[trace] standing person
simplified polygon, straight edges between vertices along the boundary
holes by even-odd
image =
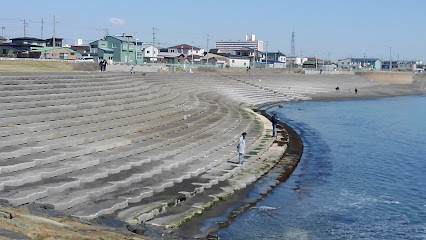
[[[356,87],[355,89],[355,93],[356,95],[358,91]]]
[[[244,155],[245,151],[245,138],[247,134],[246,132],[243,132],[240,137],[238,141],[237,150],[239,154],[239,164],[242,164],[243,162]]]
[[[102,73],[103,69],[103,61],[100,61],[99,64],[100,70]]]
[[[106,71],[107,61],[105,60],[103,60],[103,71]]]
[[[271,120],[272,122],[273,128],[272,137],[275,137],[277,123],[279,119],[279,117],[278,119],[276,113],[274,113]]]
[[[136,73],[134,71],[134,67],[131,67],[130,72],[132,74]]]

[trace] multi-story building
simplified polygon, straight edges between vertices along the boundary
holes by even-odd
[[[143,62],[142,42],[137,41],[136,39],[131,36],[121,35],[123,36],[107,36],[102,39],[94,41],[90,43],[91,54],[95,61],[99,61],[106,60],[110,62],[120,62],[132,64],[139,64]]]
[[[15,38],[9,39],[13,42],[10,42],[0,43],[0,55],[4,56],[13,57],[26,58],[30,57],[30,54],[29,54],[31,50],[35,50],[46,46],[46,40],[42,39],[35,38],[29,37],[24,37],[20,38]]]
[[[267,52],[263,53],[263,57],[262,62],[266,62],[267,59],[267,62],[279,62],[286,63],[286,59],[287,59],[286,55],[278,51],[279,52]]]
[[[347,59],[342,59],[337,61],[339,69],[350,70],[358,70],[363,69],[374,70],[378,70],[378,71],[382,69],[382,61],[381,61],[377,58],[345,58]]]
[[[244,48],[249,48],[255,50],[253,51],[258,51],[262,52],[263,50],[263,41],[257,40],[255,39],[255,35],[246,35],[246,40],[244,41],[220,41],[216,42],[216,49],[218,49],[222,52],[225,53],[229,53],[236,54],[233,52],[240,50]]]
[[[308,58],[306,57],[286,57],[286,66],[289,67],[293,68],[296,67],[300,67],[302,66],[304,62],[308,61]]]
[[[395,71],[413,71],[413,72],[417,71],[417,65],[422,65],[422,61],[412,60],[394,60],[396,61],[392,61],[392,70]],[[382,64],[382,69],[385,70],[389,70],[390,61],[383,61]]]
[[[204,49],[193,46],[186,44],[183,44],[174,46],[168,48],[168,52],[171,53],[178,53],[186,55],[184,56],[193,55],[202,56],[204,52]]]

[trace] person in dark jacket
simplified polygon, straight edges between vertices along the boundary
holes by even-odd
[[[280,119],[276,117],[278,116],[274,113],[271,120],[272,122],[273,129],[272,136],[275,137],[276,133],[276,129],[277,123],[279,120]]]

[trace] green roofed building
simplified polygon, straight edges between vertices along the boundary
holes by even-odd
[[[124,36],[107,36],[102,39],[94,41],[90,43],[90,51],[95,61],[101,61],[106,60],[110,63],[115,62],[119,62],[133,64],[143,63],[143,55],[142,42],[138,42],[136,39],[131,36]]]

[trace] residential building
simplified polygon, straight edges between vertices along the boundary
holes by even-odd
[[[306,57],[286,57],[286,66],[291,68],[295,68],[300,67],[302,66],[304,62],[308,61],[308,58]]]
[[[42,39],[35,38],[29,37],[23,37],[21,38],[14,38],[10,39],[12,42],[13,43],[21,45],[28,45],[32,47],[32,48],[41,47],[46,47],[46,40]]]
[[[422,61],[412,60],[407,60],[403,61],[399,60],[394,60],[396,61],[392,61],[392,70],[395,71],[410,71],[415,72],[417,69],[417,65],[422,65]],[[387,61],[383,61],[382,65],[382,69],[385,70],[389,70],[390,61],[389,60]]]
[[[157,62],[158,60],[159,49],[151,45],[152,46],[150,46],[143,48],[142,52],[143,56],[143,61],[144,63],[151,62]]]
[[[186,44],[183,44],[174,46],[168,48],[168,52],[171,53],[178,53],[186,55],[184,56],[191,55],[195,55],[202,56],[204,52],[204,49],[193,46]]]
[[[70,60],[77,60],[77,56],[76,51],[75,51],[69,48],[61,47],[44,47],[39,49],[31,50],[30,53],[31,57],[35,58],[44,59],[51,59]]]
[[[263,41],[257,40],[255,39],[255,35],[246,35],[246,40],[244,41],[220,41],[216,42],[216,49],[219,49],[221,52],[235,54],[234,52],[242,49],[243,48],[249,48],[254,50],[252,51],[263,51]]]
[[[10,42],[0,43],[0,55],[9,57],[26,58],[30,57],[30,51],[33,50],[47,46],[46,45],[46,41],[42,39],[28,37],[24,37],[22,38],[15,38],[9,39],[13,42]]]
[[[229,58],[228,63],[229,61],[229,67],[234,68],[245,68],[250,66],[250,58],[235,56],[232,55],[227,58]]]
[[[223,68],[229,65],[229,58],[219,55],[211,53],[207,53],[206,55],[201,58],[201,63],[204,64],[214,65],[218,68]]]
[[[74,45],[69,48],[73,50],[76,52],[77,58],[89,57],[90,55],[90,46],[80,45]]]
[[[362,70],[360,69],[369,70],[375,70],[380,71],[382,68],[382,61],[377,58],[345,58],[347,59],[342,59],[337,62],[338,66],[340,69],[349,70]]]
[[[0,56],[5,57],[28,57],[28,55],[30,48],[31,45],[24,45],[15,43],[7,42],[5,43],[0,43]]]
[[[160,62],[168,64],[176,64],[183,63],[185,58],[185,57],[183,54],[179,53],[173,53],[165,52],[160,50],[160,51],[157,56],[157,61]]]
[[[134,64],[139,64],[143,62],[142,42],[136,41],[136,39],[131,36],[121,35],[123,36],[107,36],[102,39],[94,41],[90,43],[90,53],[94,58],[95,61],[99,61],[106,60],[110,62],[120,62]]]
[[[52,46],[54,46],[54,42],[55,42],[55,46],[58,47],[62,47],[63,45],[63,39],[61,38],[49,38],[45,40],[46,42],[46,46],[54,47]]]
[[[280,67],[285,68],[286,66],[286,62],[287,58],[286,55],[278,51],[279,52],[267,52],[263,53],[263,56],[261,60],[262,62],[266,62],[274,65],[272,66],[274,67]]]

